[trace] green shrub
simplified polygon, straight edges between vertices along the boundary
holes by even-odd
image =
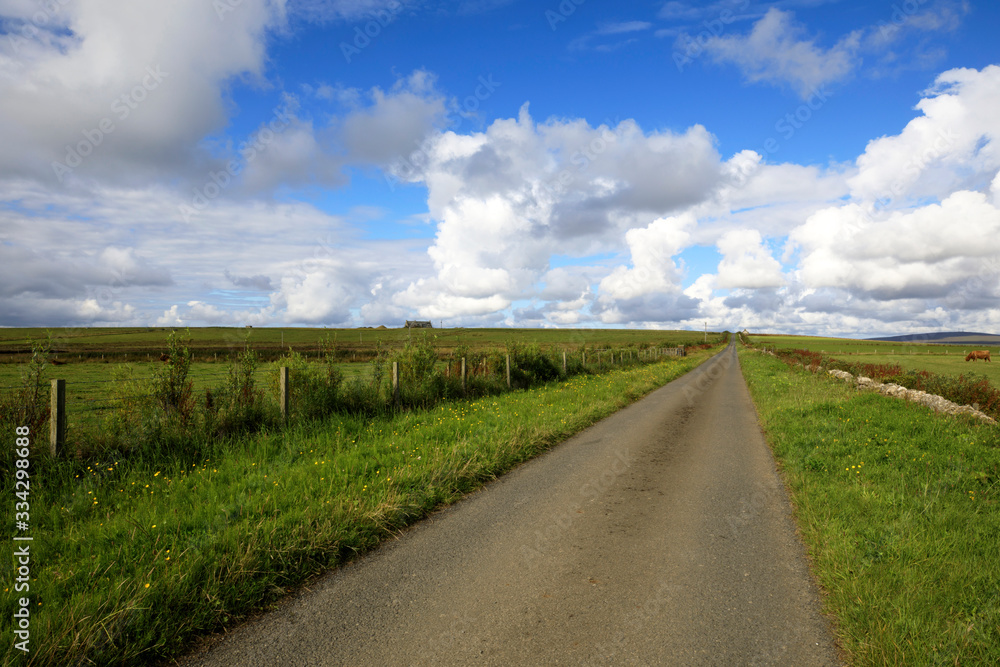
[[[32,341],[32,356],[20,369],[20,385],[2,397],[3,418],[15,426],[29,426],[31,433],[38,433],[45,425],[49,416],[49,405],[46,378],[46,370],[50,364],[51,348],[51,341]]]
[[[189,382],[185,393],[181,394],[183,402],[177,407],[165,401],[164,394],[151,388],[149,381],[135,377],[133,366],[123,365],[112,370],[111,397],[113,408],[107,411],[99,432],[89,439],[80,442],[80,453],[86,457],[105,456],[112,451],[127,453],[137,458],[152,461],[174,458],[196,457],[201,453],[203,438],[197,437],[197,416]],[[153,385],[160,390],[166,385],[157,385]]]
[[[405,407],[431,407],[445,394],[445,379],[436,369],[437,355],[425,334],[419,342],[408,341],[403,348],[391,356],[391,363],[398,363],[400,404]]]
[[[0,393],[0,428],[4,433],[13,434],[17,427],[27,426],[31,435],[30,441],[37,444],[44,441],[43,434],[48,432],[47,424],[50,414],[49,394],[45,374],[50,361],[51,339],[44,342],[32,342],[32,356],[20,369],[20,384],[12,389]],[[6,480],[11,459],[5,456],[0,464],[0,471]]]
[[[176,414],[185,425],[190,419],[194,408],[193,389],[193,382],[188,379],[191,363],[191,354],[186,344],[190,343],[190,332],[183,340],[179,338],[176,331],[172,331],[167,338],[167,352],[168,358],[163,367],[153,371],[152,387],[155,402],[168,414]]]
[[[269,411],[265,405],[263,390],[257,386],[255,377],[259,364],[259,357],[246,341],[244,349],[229,366],[226,383],[213,399],[218,405],[218,412],[215,418],[216,430],[219,435],[227,435],[232,433],[251,432],[258,430],[269,422],[275,421],[277,416],[274,407]]]
[[[558,379],[561,375],[561,363],[557,364],[550,356],[542,352],[539,346],[535,344],[524,346],[511,342],[506,349],[511,358],[511,370],[512,384],[518,388],[524,388]]]
[[[300,354],[291,349],[284,357],[270,364],[270,371],[267,376],[272,395],[277,401],[280,397],[279,369],[284,366],[289,368],[291,392],[290,401],[290,418],[317,419],[328,415],[341,409],[340,390],[344,377],[336,365],[336,351],[328,337],[323,346],[323,354],[319,363],[310,363]]]

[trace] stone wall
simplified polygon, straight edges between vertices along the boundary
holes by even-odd
[[[859,390],[869,390],[876,391],[882,394],[915,402],[929,407],[935,411],[953,415],[958,414],[968,414],[990,423],[996,423],[993,419],[977,409],[976,406],[963,406],[936,395],[919,390],[909,389],[893,383],[880,383],[864,376],[856,377],[845,371],[835,370],[828,370],[830,375],[855,384]]]

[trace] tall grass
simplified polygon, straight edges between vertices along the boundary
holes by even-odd
[[[834,615],[844,646],[856,665],[1000,665],[1000,432],[997,427],[966,418],[936,415],[924,407],[869,392],[858,393],[837,380],[807,372],[768,355],[740,351],[741,365],[766,434],[782,469],[817,576],[825,590],[825,608]]]
[[[13,433],[15,428],[21,426],[28,426],[33,434],[47,432],[47,422],[49,418],[49,389],[46,382],[46,372],[50,364],[51,341],[34,341],[32,345],[32,352],[30,357],[20,370],[20,382],[12,390],[0,391],[0,427],[3,433]],[[9,468],[5,457],[0,466],[5,478]]]
[[[112,456],[100,461],[55,460],[34,473],[33,495],[32,630],[32,654],[23,658],[9,642],[0,648],[3,664],[58,665],[133,665],[177,655],[195,634],[229,627],[322,570],[344,562],[441,504],[452,500],[701,363],[711,352],[701,351],[689,357],[595,375],[582,374],[523,391],[441,403],[432,408],[370,414],[337,412],[320,419],[295,421],[286,429],[224,436],[197,458],[176,454],[168,457]],[[0,609],[6,619],[13,613],[13,598],[6,595]]]

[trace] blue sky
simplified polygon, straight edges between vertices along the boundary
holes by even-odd
[[[86,326],[111,325],[400,326],[405,319],[429,319],[451,326],[722,328],[858,336],[958,329],[1000,331],[1000,54],[996,45],[1000,6],[983,0],[641,2],[477,0],[232,0],[116,3],[109,0],[7,0],[0,10],[0,326]]]

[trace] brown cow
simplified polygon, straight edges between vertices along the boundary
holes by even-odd
[[[160,361],[163,362],[169,362],[170,358],[168,354],[164,353],[160,355]]]
[[[989,350],[980,350],[976,351],[973,351],[968,354],[965,359],[967,361],[975,361],[979,359],[983,359],[986,361],[991,361],[990,354]]]

